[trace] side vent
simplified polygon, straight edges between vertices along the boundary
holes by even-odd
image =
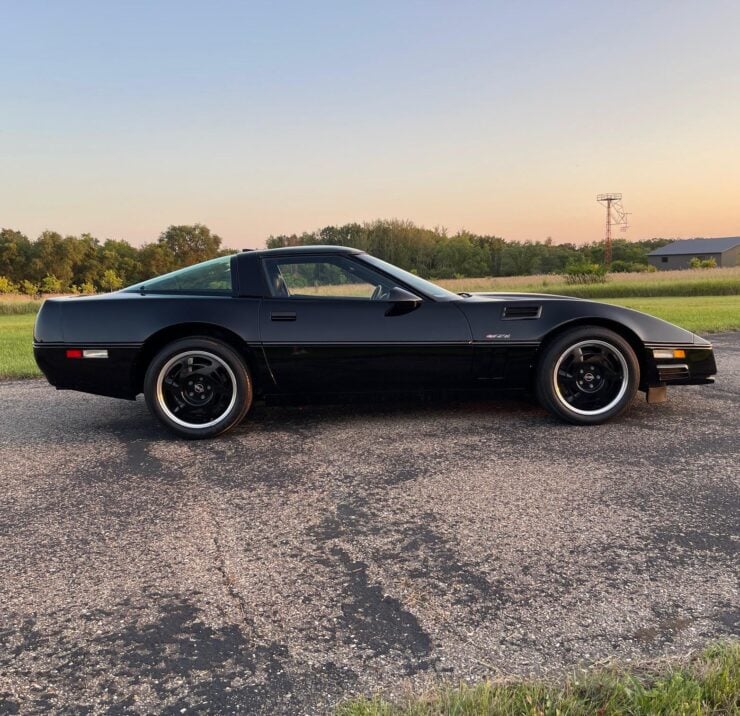
[[[542,305],[522,305],[514,304],[503,307],[502,320],[525,320],[540,319],[542,312]]]

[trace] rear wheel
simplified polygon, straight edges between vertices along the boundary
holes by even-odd
[[[610,330],[596,326],[584,326],[570,331],[555,339],[545,350],[538,365],[537,380],[537,394],[541,404],[558,417],[575,424],[600,424],[624,412],[632,402],[640,381],[640,366],[634,351],[627,341],[618,334]]]
[[[148,367],[144,383],[144,394],[148,408],[168,429],[182,437],[190,439],[210,438],[227,431],[242,420],[251,406],[253,395],[251,376],[241,356],[228,345],[215,339],[194,337],[174,341],[159,352]]]

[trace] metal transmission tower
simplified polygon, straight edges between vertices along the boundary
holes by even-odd
[[[624,211],[622,204],[622,193],[606,193],[597,195],[597,201],[606,206],[605,243],[604,263],[607,268],[611,264],[612,256],[612,226],[619,226],[621,231],[625,231],[629,228],[627,221],[628,213]]]

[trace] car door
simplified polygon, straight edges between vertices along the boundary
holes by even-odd
[[[279,390],[291,392],[355,392],[453,387],[470,381],[472,361],[472,341],[468,321],[453,301],[436,301],[416,295],[420,300],[413,308],[403,307],[390,299],[390,291],[398,285],[393,279],[345,255],[317,254],[263,259],[272,296],[262,301],[260,312],[260,334],[265,353]]]

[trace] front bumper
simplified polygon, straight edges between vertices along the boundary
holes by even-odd
[[[697,385],[714,383],[714,377],[717,371],[713,349],[710,344],[694,346],[646,346],[645,372],[641,380],[645,387],[653,387],[671,385]],[[681,351],[682,355],[667,357],[674,351]]]

